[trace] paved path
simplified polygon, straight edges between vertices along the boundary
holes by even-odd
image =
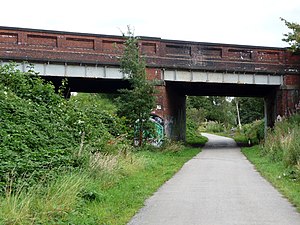
[[[129,223],[129,225],[240,225],[300,225],[300,216],[287,200],[256,172],[252,164],[249,163],[231,139],[208,134],[204,134],[210,140],[201,153],[186,163],[180,171],[171,179],[167,182],[151,197],[145,202],[145,206],[140,211]]]

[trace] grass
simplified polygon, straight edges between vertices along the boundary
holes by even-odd
[[[255,146],[248,148],[243,148],[242,151],[246,156],[255,166],[258,171],[275,187],[286,197],[289,199],[289,200],[297,209],[300,213],[300,182],[299,178],[295,177],[294,170],[293,168],[288,168],[281,162],[276,162],[272,161],[269,157],[260,155],[260,146]]]
[[[144,201],[156,191],[162,184],[173,176],[182,166],[187,161],[197,154],[201,149],[183,147],[185,148],[179,150],[173,147],[174,151],[140,151],[119,156],[97,155],[91,161],[90,170],[78,171],[75,173],[67,173],[62,175],[46,186],[37,185],[26,191],[21,189],[14,193],[8,191],[6,196],[0,197],[0,224],[9,225],[13,224],[17,225],[38,224],[60,224],[101,225],[126,224],[131,218],[143,205]],[[103,169],[104,164],[107,169]]]

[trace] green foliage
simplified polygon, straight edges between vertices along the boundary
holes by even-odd
[[[80,94],[68,101],[55,92],[54,86],[45,82],[37,76],[33,70],[26,73],[17,70],[14,64],[11,64],[0,67],[0,169],[0,193],[3,193],[8,184],[12,181],[14,188],[18,186],[23,186],[28,187],[36,182],[43,182],[53,178],[58,172],[66,170],[73,170],[86,164],[89,159],[89,154],[96,152],[109,152],[118,151],[124,144],[126,147],[126,127],[124,123],[124,119],[117,117],[113,112],[117,109],[112,104],[108,104],[108,100],[103,99],[100,95]]]
[[[7,88],[19,97],[23,99],[32,101],[39,104],[47,104],[53,106],[61,103],[61,97],[54,92],[54,87],[51,83],[47,83],[42,80],[38,76],[33,70],[33,68],[29,68],[28,72],[23,73],[16,68],[16,64],[12,63],[12,64],[5,65],[0,67],[0,82],[6,90]]]
[[[295,51],[299,51],[300,47],[300,25],[297,23],[292,22],[288,22],[288,21],[282,18],[281,19],[289,29],[293,30],[292,31],[287,33],[288,34],[284,34],[285,39],[284,37],[282,40],[290,44],[292,50]]]
[[[262,98],[253,98],[243,97],[239,97],[238,100],[240,113],[241,123],[244,124],[248,124],[254,122],[252,121],[261,120],[264,118],[264,102]]]
[[[218,123],[223,124],[227,129],[235,124],[235,109],[231,102],[225,97],[213,96],[189,96],[187,99],[187,116],[193,118],[199,117],[194,121],[204,122],[205,120],[210,121],[214,121]]]
[[[202,130],[210,133],[220,133],[225,132],[226,129],[225,129],[224,125],[218,122],[213,121],[209,121],[201,124],[203,125],[199,128]]]
[[[187,99],[186,121],[186,143],[192,146],[203,146],[208,140],[207,138],[201,135],[199,128],[201,124],[205,121],[205,117],[206,115],[209,102],[206,97],[197,97],[189,96]]]
[[[65,104],[63,99],[55,93],[52,85],[48,83],[44,84],[42,80],[37,77],[34,72],[23,73],[15,69],[15,65],[6,65],[0,68],[1,73],[0,82],[0,163],[0,168],[1,172],[0,177],[0,192],[3,191],[4,186],[7,185],[9,179],[13,179],[18,184],[20,178],[33,181],[42,178],[47,179],[52,175],[46,171],[53,170],[60,170],[63,168],[73,167],[74,163],[71,149],[77,142],[77,138],[74,134],[74,128],[65,123]]]
[[[187,144],[195,147],[198,146],[204,146],[204,145],[208,140],[206,137],[202,136],[199,130],[199,127],[196,122],[195,122],[191,120],[187,120],[186,128],[186,142]]]
[[[120,136],[126,135],[126,127],[124,123],[124,118],[120,118],[115,114],[116,108],[113,104],[109,103],[107,99],[98,94],[85,94],[81,93],[76,96],[72,97],[68,103],[69,111],[69,123],[75,125],[77,132],[84,136],[84,140],[85,146],[88,150],[87,152],[106,151],[111,151],[109,143]]]
[[[187,121],[190,121],[194,123],[194,124],[198,124],[198,125],[204,122],[205,120],[206,110],[203,108],[196,108],[190,107],[188,106],[186,111],[186,115]]]
[[[127,80],[128,79],[131,85],[131,89],[124,89],[120,90],[121,94],[119,98],[119,103],[118,114],[122,117],[126,117],[128,122],[129,126],[133,131],[136,126],[138,129],[138,135],[139,145],[142,145],[143,139],[143,131],[149,129],[149,117],[151,112],[155,106],[155,98],[154,96],[155,92],[154,85],[153,81],[148,81],[146,75],[146,68],[144,60],[140,57],[138,45],[138,40],[129,29],[128,32],[128,36],[126,41],[123,55],[120,61],[121,63],[121,71],[128,76]],[[134,125],[137,123],[137,126]]]
[[[269,156],[272,160],[277,161],[282,161],[285,165],[289,166],[293,166],[300,165],[300,138],[299,140],[300,132],[300,114],[291,117],[281,122],[277,122],[275,128],[271,131],[268,132],[267,137],[263,146],[262,151],[263,154]]]
[[[95,94],[80,94],[67,100],[55,92],[53,85],[46,83],[37,76],[34,71],[24,73],[16,69],[14,65],[7,65],[0,68],[0,169],[0,224],[125,224],[140,207],[146,198],[150,195],[164,182],[168,179],[189,159],[198,153],[200,149],[183,149],[182,145],[175,143],[165,146],[161,150],[133,152],[126,137],[127,133],[124,118],[120,118],[115,115],[116,107],[101,95]]]
[[[260,144],[262,140],[264,140],[265,134],[264,136],[265,129],[265,125],[264,120],[256,120],[251,123],[243,125],[241,130],[239,130],[239,129],[234,132],[234,140],[240,145],[244,145],[242,146],[249,145],[256,145]]]
[[[252,145],[256,145],[260,143],[260,141],[264,139],[264,135],[265,125],[264,120],[257,120],[253,122],[252,123],[243,125],[242,130],[243,128],[243,134],[244,132],[245,136],[250,143]]]
[[[0,224],[70,224],[85,224],[89,225],[102,224],[126,224],[130,219],[143,205],[145,199],[152,195],[160,186],[182,167],[183,164],[194,156],[199,153],[200,149],[183,148],[181,145],[179,150],[174,151],[174,146],[169,146],[161,152],[145,151],[141,151],[133,153],[113,155],[106,154],[97,161],[98,167],[102,167],[102,170],[81,170],[77,172],[66,173],[50,181],[47,185],[43,186],[38,184],[27,190],[20,189],[16,192],[7,192],[5,197],[0,197]]]

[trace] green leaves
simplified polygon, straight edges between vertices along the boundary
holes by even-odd
[[[239,97],[238,100],[240,112],[241,122],[243,124],[247,124],[252,122],[256,120],[260,120],[264,118],[264,102],[263,98],[255,98],[243,97]]]
[[[112,149],[107,143],[125,132],[123,120],[113,114],[115,107],[103,101],[99,95],[83,94],[70,100],[65,100],[59,93],[55,93],[54,85],[45,82],[32,71],[24,73],[16,69],[16,64],[10,64],[0,67],[0,193],[4,191],[4,187],[8,184],[10,179],[14,179],[14,183],[23,183],[26,179],[26,186],[53,173],[66,169],[73,169],[79,166],[83,166],[84,160],[77,157],[81,145],[85,155],[97,151],[107,151]],[[84,132],[85,134],[84,140],[81,139]]]
[[[290,44],[292,50],[295,51],[296,51],[300,50],[300,25],[298,23],[290,22],[289,22],[283,18],[280,18],[291,31],[286,34],[284,34],[285,39],[284,37],[282,40]]]
[[[121,65],[121,71],[128,76],[127,80],[128,79],[131,85],[131,89],[124,89],[120,90],[121,95],[118,100],[119,104],[118,110],[118,114],[127,118],[129,126],[133,130],[135,126],[135,123],[137,123],[139,145],[142,145],[143,140],[142,135],[143,131],[146,129],[150,114],[155,105],[155,99],[154,95],[155,91],[153,82],[146,79],[146,68],[144,59],[140,57],[139,52],[138,44],[138,40],[129,29],[128,32],[128,36],[125,45],[124,53],[120,61]]]

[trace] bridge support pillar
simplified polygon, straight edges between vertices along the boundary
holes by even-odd
[[[186,127],[186,96],[177,93],[179,92],[168,86],[163,85],[161,86],[157,86],[156,88],[158,92],[157,95],[157,108],[152,112],[164,119],[165,132],[166,137],[176,141],[180,140],[185,141]]]
[[[165,120],[166,122],[165,127],[166,135],[173,140],[179,141],[180,140],[185,141],[186,136],[186,96],[180,94],[175,90],[171,88],[166,87],[166,101],[165,110],[166,108],[165,115]]]
[[[300,75],[285,75],[283,78],[283,85],[277,89],[273,91],[267,96],[264,97],[265,103],[265,123],[266,127],[272,127],[277,119],[279,119],[290,116],[297,112],[300,112]]]
[[[276,104],[277,106],[276,110],[277,116],[279,115],[282,117],[286,117],[290,116],[295,113],[300,111],[300,76],[298,75],[288,75],[284,76],[284,83],[277,92],[276,96],[277,100]]]
[[[180,93],[180,91],[165,82],[163,76],[163,72],[161,69],[153,68],[147,68],[147,73],[148,79],[152,80],[156,80],[158,84],[156,87],[157,92],[156,96],[157,100],[156,103],[156,107],[153,111],[153,113],[159,116],[164,119],[164,124],[166,137],[172,140],[180,140],[185,141],[186,127],[186,96]]]
[[[273,127],[276,119],[277,110],[276,107],[276,91],[274,91],[264,98],[264,105],[265,123],[265,135],[266,133],[266,129],[269,127]]]

